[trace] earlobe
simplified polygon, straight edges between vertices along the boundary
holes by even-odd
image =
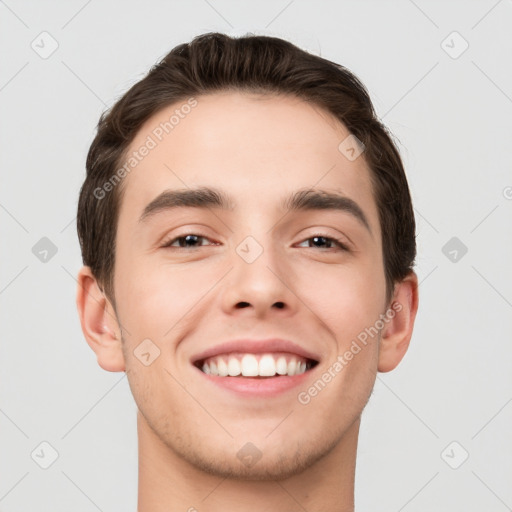
[[[120,330],[113,307],[101,289],[89,266],[85,266],[80,269],[77,280],[78,281],[76,297],[76,303],[82,329],[85,339],[96,355],[98,363],[103,369],[113,372],[125,371],[125,365]]]
[[[418,307],[418,280],[415,273],[411,272],[401,281],[396,283],[391,306],[386,314],[388,321],[382,331],[379,348],[378,371],[384,373],[393,370],[401,361],[408,349],[412,335],[416,315]]]

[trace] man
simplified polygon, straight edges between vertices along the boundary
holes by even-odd
[[[237,38],[211,32],[175,48],[101,118],[87,158],[87,176],[80,194],[77,223],[84,264],[78,276],[77,304],[83,333],[103,370],[126,373],[138,409],[139,471],[138,512],[258,510],[354,511],[354,476],[360,417],[371,393],[377,373],[395,369],[409,347],[418,303],[417,278],[412,268],[416,252],[413,208],[400,156],[384,126],[377,119],[365,87],[345,68],[303,51],[282,39],[259,36]]]

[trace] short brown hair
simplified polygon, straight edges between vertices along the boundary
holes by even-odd
[[[95,192],[113,177],[126,156],[128,148],[144,122],[160,110],[172,104],[203,94],[228,90],[291,95],[324,109],[336,118],[364,144],[364,158],[370,170],[382,233],[383,257],[388,301],[392,296],[394,284],[404,278],[413,268],[416,250],[414,213],[409,190],[400,155],[387,129],[377,118],[367,90],[357,77],[343,66],[304,51],[287,41],[275,37],[248,35],[236,38],[219,33],[207,33],[196,37],[189,43],[178,45],[150,70],[146,76],[134,85],[108,110],[101,115],[97,128],[97,133],[90,147],[86,162],[87,176],[81,188],[78,205],[77,228],[84,264],[91,267],[92,272],[110,299],[114,302],[113,278],[114,272],[116,230],[123,187],[114,187],[100,198]]]

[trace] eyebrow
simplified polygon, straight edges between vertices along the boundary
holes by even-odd
[[[210,187],[199,187],[199,188],[179,190],[165,190],[147,205],[139,219],[140,223],[159,213],[181,207],[189,207],[205,209],[214,208],[233,212],[236,206],[232,199],[221,190]],[[286,210],[298,211],[319,210],[325,210],[342,211],[350,214],[355,218],[371,233],[371,229],[368,220],[360,206],[353,200],[344,195],[319,189],[302,189],[295,192],[281,203],[281,207]]]

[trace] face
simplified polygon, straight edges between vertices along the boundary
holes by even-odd
[[[298,99],[228,92],[196,97],[197,106],[183,110],[168,134],[157,130],[181,105],[173,105],[156,114],[140,130],[129,151],[135,151],[152,138],[156,143],[124,180],[117,235],[114,283],[117,320],[121,329],[125,367],[132,392],[144,421],[169,450],[197,467],[216,475],[257,479],[292,475],[318,461],[338,445],[362,412],[374,385],[378,359],[378,336],[368,336],[364,345],[360,334],[376,325],[387,306],[379,220],[368,169],[362,156],[351,161],[337,148],[350,132],[328,114]],[[327,204],[311,201],[312,194],[321,192],[342,198]],[[213,188],[219,195],[206,192],[191,204],[191,190]],[[177,191],[189,193],[189,201],[166,195]],[[290,200],[302,192],[302,204]],[[226,198],[226,206],[211,199]]]

